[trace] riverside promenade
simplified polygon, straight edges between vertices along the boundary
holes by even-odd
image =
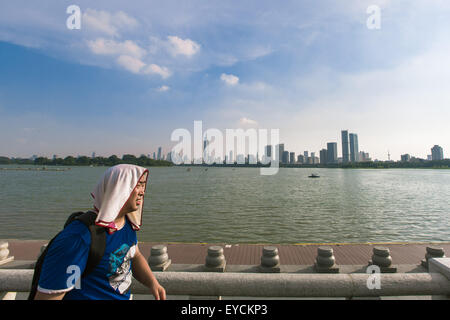
[[[200,265],[205,263],[208,247],[213,246],[223,246],[223,253],[226,259],[227,266],[234,265],[260,265],[263,247],[272,246],[277,248],[281,265],[294,265],[305,266],[314,264],[317,254],[318,247],[323,246],[332,247],[337,265],[367,265],[372,256],[374,247],[381,246],[389,249],[393,265],[420,265],[426,254],[426,247],[433,246],[443,248],[448,257],[450,253],[450,242],[428,243],[343,243],[281,244],[236,244],[216,243],[212,244],[198,243],[139,242],[140,251],[148,259],[150,255],[151,247],[162,244],[167,246],[167,252],[173,264],[185,264]],[[49,240],[23,240],[5,239],[9,244],[10,256],[14,256],[14,260],[36,260],[41,248]]]

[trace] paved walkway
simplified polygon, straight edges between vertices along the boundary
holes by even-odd
[[[321,245],[325,245],[333,247],[337,265],[366,265],[371,258],[372,254],[372,250],[374,246],[382,246],[390,249],[392,259],[394,264],[420,264],[420,262],[425,256],[427,246],[434,246],[443,248],[448,256],[450,256],[450,242],[444,243],[390,243],[356,244],[318,244],[270,245],[278,248],[281,265],[310,265],[314,264],[317,253],[317,248]],[[224,254],[228,265],[259,265],[263,247],[270,244],[241,244],[237,245],[217,244],[160,243],[152,243],[145,242],[139,244],[140,250],[147,259],[150,254],[150,250],[153,245],[162,244],[167,245],[169,258],[172,260],[172,264],[204,264],[208,247],[214,245],[221,245],[224,249]],[[9,244],[10,256],[14,256],[16,260],[35,260],[39,254],[41,246],[48,242],[43,240],[7,240]]]

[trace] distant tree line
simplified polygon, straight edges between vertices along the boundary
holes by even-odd
[[[34,160],[30,159],[15,158],[11,159],[7,157],[0,157],[0,164],[34,165],[46,166],[44,165],[53,166],[51,165],[67,166],[113,166],[119,164],[132,164],[142,166],[172,166],[174,163],[163,160],[154,160],[143,155],[139,157],[133,155],[127,154],[120,158],[115,155],[113,155],[107,158],[105,157],[95,157],[95,158],[84,156],[75,157],[71,156],[68,156],[64,158],[57,158],[49,159],[45,157],[38,157]]]
[[[133,164],[141,166],[173,166],[173,163],[165,160],[154,160],[143,155],[139,157],[125,153],[121,159],[115,155],[108,157],[95,157],[95,158],[84,156],[75,157],[71,156],[60,158],[49,159],[45,157],[38,157],[34,160],[31,159],[0,157],[0,164],[35,165],[39,165],[81,166],[113,166],[119,164]],[[420,159],[407,162],[379,161],[373,162],[373,161],[353,163],[343,164],[280,164],[280,167],[311,168],[375,168],[441,168],[445,169],[450,167],[450,159],[430,161]],[[270,165],[244,163],[246,164],[229,164],[215,163],[212,165],[203,164],[199,166],[234,167],[267,167]],[[187,163],[182,166],[192,166]]]

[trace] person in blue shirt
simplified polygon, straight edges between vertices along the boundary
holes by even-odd
[[[129,300],[131,296],[129,290],[133,277],[147,287],[156,300],[166,300],[165,290],[158,282],[151,270],[145,258],[139,250],[136,233],[140,229],[142,222],[142,211],[148,175],[148,170],[139,166],[127,165],[118,165],[108,169],[91,194],[94,199],[94,209],[97,215],[95,224],[106,228],[106,246],[103,258],[90,274],[81,278],[88,258],[91,238],[88,228],[82,223],[76,220],[68,225],[56,238],[50,246],[43,263],[35,299],[40,300],[85,300],[89,299],[112,300]]]

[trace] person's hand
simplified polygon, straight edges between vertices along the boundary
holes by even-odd
[[[155,282],[151,289],[152,293],[155,298],[155,300],[166,300],[166,293],[164,288],[156,281]]]

